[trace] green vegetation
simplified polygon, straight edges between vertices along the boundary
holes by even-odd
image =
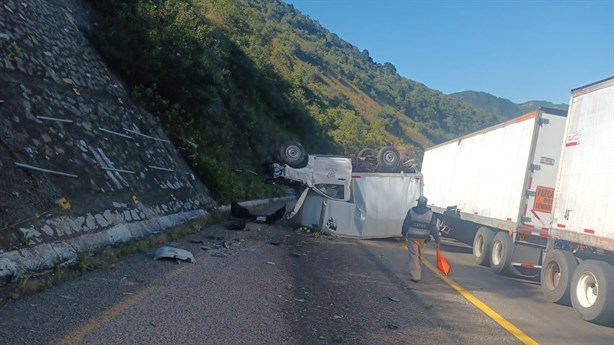
[[[374,63],[366,50],[360,51],[280,0],[130,0],[90,0],[98,14],[94,31],[89,32],[89,37],[113,69],[130,85],[132,97],[157,117],[192,166],[221,203],[273,195],[277,191],[261,183],[263,177],[237,173],[246,169],[262,173],[261,164],[286,141],[291,139],[300,141],[309,152],[353,155],[364,147],[378,148],[391,143],[403,154],[494,124],[502,119],[397,75],[394,65]]]

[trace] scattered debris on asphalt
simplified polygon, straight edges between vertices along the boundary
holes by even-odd
[[[233,254],[232,249],[239,248],[244,240],[235,238],[235,239],[231,241],[227,241],[225,237],[217,236],[207,236],[208,239],[213,240],[210,242],[202,242],[203,245],[199,248],[209,252],[211,256],[220,257],[225,257],[229,256]]]
[[[159,248],[156,252],[154,256],[154,260],[158,260],[162,258],[166,258],[175,259],[192,263],[196,262],[192,253],[186,250],[172,247],[168,246],[164,246]]]
[[[400,302],[400,301],[399,297],[393,296],[387,296],[387,297],[390,301],[399,302]]]

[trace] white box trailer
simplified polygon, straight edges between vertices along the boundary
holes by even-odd
[[[409,209],[417,204],[416,199],[422,195],[422,175],[418,173],[356,173],[352,173],[350,188],[350,198],[346,201],[327,197],[310,189],[296,215],[291,219],[298,224],[336,236],[367,239],[374,238],[400,237],[401,228],[405,215]]]
[[[583,320],[606,324],[614,322],[614,235],[614,77],[588,85],[572,90],[569,113],[565,133],[554,196],[553,219],[548,246],[541,274],[541,286],[546,298],[554,302],[566,304],[570,303]]]
[[[477,264],[491,267],[498,274],[537,275],[543,252],[547,242],[548,230],[551,222],[553,195],[567,112],[553,109],[541,108],[501,124],[446,142],[425,150],[421,171],[424,176],[424,195],[429,199],[429,205],[438,216],[444,235],[473,246],[473,255]]]

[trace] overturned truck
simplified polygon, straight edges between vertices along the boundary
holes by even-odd
[[[399,152],[390,145],[377,151],[363,148],[355,158],[340,156],[307,154],[299,143],[293,142],[282,146],[280,154],[280,164],[272,163],[272,176],[275,180],[298,183],[303,189],[296,202],[286,214],[286,218],[294,223],[322,232],[343,237],[374,238],[399,237],[403,220],[408,209],[416,205],[416,200],[422,193],[422,176],[409,163],[401,164]]]

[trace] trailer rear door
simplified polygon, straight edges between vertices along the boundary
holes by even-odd
[[[558,171],[559,161],[564,134],[566,119],[566,111],[542,108],[537,113],[535,143],[526,184],[525,201],[521,208],[520,220],[522,226],[537,231],[548,231],[552,218],[553,201],[555,190],[556,176]]]

